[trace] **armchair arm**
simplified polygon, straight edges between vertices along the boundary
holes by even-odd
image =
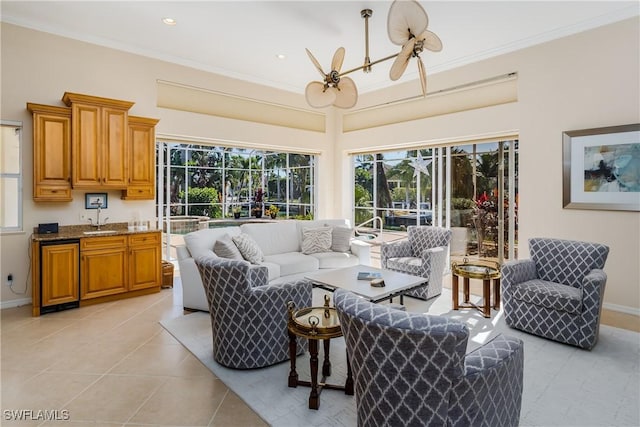
[[[582,319],[581,326],[581,336],[579,344],[582,348],[591,349],[596,344],[599,333],[599,328],[602,305],[607,277],[606,273],[600,269],[592,269],[584,278],[582,284],[582,304],[583,310],[580,315]]]
[[[254,311],[261,320],[254,325],[247,333],[254,334],[258,337],[271,336],[276,338],[278,342],[288,342],[287,327],[288,314],[287,305],[289,301],[293,302],[296,308],[312,307],[312,282],[305,279],[302,280],[273,284],[269,284],[252,288],[248,296],[245,309]]]
[[[481,347],[467,354],[465,361],[465,373],[455,385],[452,392],[449,414],[451,425],[515,426],[519,424],[523,384],[523,371],[524,359],[523,342],[519,339],[501,334],[496,337]]]
[[[520,283],[537,278],[537,270],[534,261],[530,259],[523,260],[515,260],[509,261],[502,266],[501,271],[501,286],[506,292],[511,285]]]
[[[262,286],[268,284],[268,268],[264,266],[256,265],[251,265],[249,268],[249,279],[251,288]]]
[[[583,301],[588,299],[594,296],[594,303],[598,300],[602,300],[604,293],[607,277],[606,273],[600,269],[593,269],[584,277],[583,282]],[[592,305],[598,305],[597,304],[590,304]]]
[[[413,256],[411,248],[409,241],[405,239],[405,240],[398,241],[389,243],[383,243],[380,248],[381,262],[383,268],[386,268],[386,263],[389,258],[404,257],[409,257]]]
[[[251,289],[251,298],[262,300],[268,305],[272,305],[275,298],[280,299],[280,296],[274,296],[277,294],[281,295],[284,300],[288,295],[290,298],[284,302],[283,308],[286,312],[286,303],[290,300],[296,301],[296,307],[301,308],[311,306],[312,288],[312,282],[306,279],[273,284],[268,284],[261,286],[255,287]],[[280,307],[275,307],[272,309],[280,309]]]

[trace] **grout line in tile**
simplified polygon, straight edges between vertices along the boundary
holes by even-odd
[[[227,387],[222,399],[221,399],[219,404],[215,410],[214,411],[210,420],[207,426],[211,426],[215,419],[220,409],[224,403],[225,399],[227,399],[228,396],[231,390]]]

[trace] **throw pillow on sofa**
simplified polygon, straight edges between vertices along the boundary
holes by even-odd
[[[253,238],[248,235],[242,232],[239,236],[233,236],[232,239],[235,244],[240,252],[243,258],[253,264],[257,264],[264,260],[264,256],[262,251]]]
[[[307,255],[315,253],[328,252],[331,250],[332,240],[332,227],[321,227],[317,228],[303,228],[302,245],[302,253]]]
[[[353,231],[351,228],[344,226],[335,226],[332,230],[332,241],[330,249],[335,252],[348,252],[350,249],[350,244],[351,236]]]
[[[239,260],[244,260],[243,256],[229,234],[224,234],[223,236],[216,240],[213,250],[215,254],[222,258],[225,258]]]

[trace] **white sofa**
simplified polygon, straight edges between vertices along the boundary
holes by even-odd
[[[360,240],[351,239],[348,252],[336,252],[332,251],[308,254],[302,254],[302,244],[303,230],[308,228],[349,226],[349,221],[341,219],[307,221],[298,220],[283,220],[267,223],[246,223],[239,226],[233,226],[205,229],[189,233],[184,236],[185,245],[177,246],[177,254],[183,294],[183,308],[191,310],[209,310],[201,278],[194,259],[201,256],[217,256],[213,249],[216,241],[226,234],[232,237],[243,233],[249,235],[257,244],[264,254],[264,260],[258,264],[268,268],[269,283],[282,283],[302,278],[305,274],[321,269],[332,269],[360,265],[371,265],[370,245]]]

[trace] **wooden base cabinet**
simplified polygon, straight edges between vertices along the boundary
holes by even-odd
[[[81,269],[82,273],[81,290],[81,300],[84,300],[127,292],[128,288],[127,281],[128,266],[127,245],[127,236],[111,236],[81,239]]]
[[[33,240],[32,245],[32,274],[34,286],[32,290],[33,316],[63,309],[78,307],[159,292],[162,284],[161,233],[158,229],[153,231],[75,238],[74,243],[66,244],[72,240]]]
[[[46,307],[79,301],[79,246],[77,242],[52,245],[43,245],[41,249],[41,262],[42,292],[41,296],[42,300],[41,307]]]
[[[129,236],[129,290],[131,291],[156,287],[161,284],[161,250],[160,233],[143,233]]]

